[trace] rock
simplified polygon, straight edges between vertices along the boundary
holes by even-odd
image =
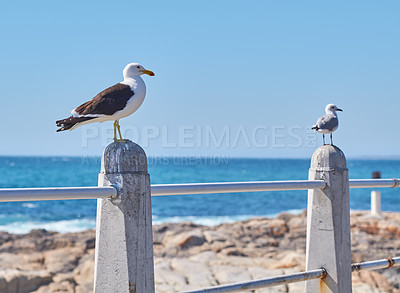
[[[82,249],[77,247],[72,248],[61,248],[49,251],[44,253],[44,265],[47,270],[53,273],[58,273],[62,272],[63,273],[71,271],[75,268],[78,263],[79,259],[82,257],[83,253]]]
[[[53,279],[53,283],[48,284],[50,285],[40,287],[37,291],[33,291],[36,293],[59,292],[72,293],[75,293],[76,283],[73,277],[73,273],[66,274],[60,273],[62,274],[57,274]]]
[[[195,235],[190,235],[186,237],[181,241],[178,244],[180,248],[187,248],[193,246],[198,246],[202,245],[205,241],[204,237],[200,237]]]
[[[171,267],[171,260],[157,260],[156,258],[155,265],[155,272],[156,292],[174,292],[174,290],[178,291],[186,284],[186,280],[184,276],[173,271]]]
[[[273,268],[278,269],[282,269],[293,268],[298,266],[300,267],[304,267],[305,262],[305,258],[304,254],[302,254],[295,252],[289,252],[282,257],[276,264]]]
[[[0,292],[5,293],[26,293],[31,292],[43,285],[49,284],[52,280],[52,276],[48,272],[43,270],[37,271],[23,271],[16,269],[9,269],[5,270],[0,270]]]
[[[188,222],[157,225],[153,226],[155,266],[156,292],[164,293],[195,289],[234,282],[270,277],[304,271],[305,257],[306,213],[295,215],[284,213],[274,219],[258,218],[210,227],[193,224]],[[30,233],[23,235],[0,232],[0,292],[33,292],[37,293],[60,292],[88,293],[93,291],[94,255],[94,230],[76,233],[61,234],[44,230],[35,230]],[[352,262],[359,262],[390,257],[400,250],[400,213],[384,213],[383,218],[370,218],[367,212],[352,212],[351,224],[352,230]],[[376,271],[363,271],[353,274],[353,293],[375,292],[383,292],[400,293],[400,267]],[[255,293],[290,292],[303,292],[304,282],[290,284],[255,290]],[[18,286],[26,291],[17,290]]]
[[[398,289],[400,289],[400,267],[392,267],[394,268],[386,269],[381,271],[382,275],[386,278],[390,285],[397,288]]]
[[[190,288],[185,288],[185,290],[198,288],[206,286],[214,286],[218,284],[215,280],[213,275],[208,267],[207,263],[201,262],[197,262],[190,259],[173,259],[171,262],[171,267],[173,271],[178,272],[184,276],[186,284],[190,284]]]
[[[289,222],[292,218],[296,217],[296,215],[286,212],[281,212],[281,214],[280,212],[276,218],[282,220],[286,221],[284,222]]]
[[[353,273],[353,283],[357,285],[359,283],[364,285],[368,285],[370,288],[378,290],[377,292],[394,292],[389,283],[387,279],[382,275],[375,271],[361,271],[359,272]]]
[[[381,293],[383,292],[379,289],[375,288],[371,288],[369,285],[365,284],[353,284],[353,289],[352,287],[353,293]]]
[[[211,230],[206,230],[208,231],[204,231],[203,234],[207,242],[211,243],[218,242],[223,242],[227,241],[228,236],[220,232]]]
[[[18,268],[23,261],[24,255],[16,254],[6,252],[0,254],[0,269],[14,269]]]
[[[233,247],[228,247],[230,248],[225,248],[220,251],[222,253],[229,256],[246,256],[246,254],[241,250],[237,248]]]
[[[93,249],[80,259],[78,264],[76,267],[73,271],[74,279],[78,286],[84,287],[88,287],[86,283],[89,283],[91,288],[94,280],[94,249]]]
[[[204,263],[209,262],[213,260],[217,257],[217,254],[215,252],[211,251],[207,251],[191,256],[190,255],[190,260],[194,261],[195,262],[199,262]]]
[[[218,284],[227,284],[241,282],[251,280],[251,276],[249,272],[241,267],[225,265],[216,265],[210,268]]]
[[[38,230],[32,230],[30,233],[22,235],[18,234],[15,235],[11,234],[3,235],[3,243],[1,243],[1,235],[0,238],[0,253],[4,252],[17,253],[21,252],[22,253],[38,252],[56,249],[58,248],[79,246],[84,250],[88,249],[88,246],[94,246],[95,230],[89,230],[84,232],[60,234],[56,232],[49,232],[43,229]]]
[[[194,230],[183,233],[176,234],[176,232],[169,233],[167,232],[164,237],[163,242],[166,246],[170,246],[175,247],[182,249],[186,249],[195,246],[200,246],[206,241],[204,236],[202,233],[201,229],[194,229]]]

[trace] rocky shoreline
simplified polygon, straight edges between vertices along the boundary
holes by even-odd
[[[275,218],[255,218],[244,221],[213,226],[202,226],[187,222],[183,223],[171,223],[153,226],[154,244],[156,292],[161,293],[174,292],[254,279],[263,278],[303,271],[305,263],[305,237],[306,217],[305,212],[300,215],[282,214]],[[0,292],[8,293],[34,292],[38,293],[61,292],[88,293],[92,292],[95,236],[95,231],[89,230],[84,232],[63,234],[42,230],[35,230],[23,235],[0,232]],[[400,255],[400,213],[384,213],[382,218],[373,218],[366,212],[356,212],[351,214],[352,244],[352,263],[396,256]],[[372,292],[400,292],[400,267],[390,269],[353,273],[353,292],[365,293]],[[303,292],[304,282],[252,291],[257,292]]]

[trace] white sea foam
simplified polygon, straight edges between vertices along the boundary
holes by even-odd
[[[232,223],[237,221],[241,221],[257,217],[266,217],[271,218],[276,217],[279,213],[274,214],[258,215],[246,215],[224,216],[187,216],[165,217],[161,217],[153,216],[153,224],[158,225],[156,224],[171,223],[176,223],[188,221],[201,225],[209,226],[213,226],[218,225],[224,223]],[[291,210],[284,211],[292,214],[299,214],[304,211],[301,209],[295,209]]]
[[[89,229],[94,229],[96,225],[96,219],[75,219],[73,220],[69,220],[46,222],[42,222],[26,221],[28,222],[18,221],[1,225],[0,226],[0,231],[5,231],[10,233],[21,234],[29,233],[33,229],[45,229],[51,231],[56,231],[61,233],[76,232],[83,231]],[[266,217],[270,218],[275,217],[279,214],[255,215],[251,215],[219,216],[186,216],[164,217],[153,216],[153,223],[154,225],[166,223],[176,223],[188,221],[201,225],[209,226],[213,226],[225,223],[230,223],[238,221],[241,221],[256,217]],[[296,210],[289,210],[285,212],[293,214],[300,214],[303,210],[300,209]]]
[[[157,225],[158,224],[168,223],[191,222],[202,225],[211,226],[220,225],[218,224],[226,223],[230,223],[238,221],[245,220],[249,218],[256,217],[253,215],[239,215],[237,216],[199,216],[201,217],[195,216],[183,216],[169,217],[153,218],[153,224]]]
[[[5,231],[11,233],[20,234],[29,233],[33,229],[45,229],[51,231],[56,231],[62,233],[73,232],[77,232],[95,228],[96,223],[95,219],[76,219],[72,220],[68,220],[48,222],[45,223],[41,222],[34,222],[30,221],[26,222],[14,222],[2,225],[0,225],[0,231]]]
[[[39,206],[37,204],[29,203],[23,203],[22,206],[28,208],[35,208]]]

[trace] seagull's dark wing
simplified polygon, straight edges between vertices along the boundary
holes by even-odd
[[[104,116],[110,116],[117,112],[121,110],[125,107],[129,100],[134,94],[130,86],[123,84],[119,83],[115,85],[108,88],[101,92],[97,95],[91,100],[83,104],[78,107],[73,111],[73,115],[65,119],[60,120],[56,121],[57,126],[62,128],[57,130],[57,132],[67,130],[72,128],[79,123],[99,117]]]
[[[62,127],[58,129],[57,132],[68,130],[72,128],[76,125],[85,121],[87,121],[95,118],[97,117],[78,117],[70,116],[68,118],[56,121],[57,127]]]
[[[124,108],[129,100],[134,94],[130,86],[123,84],[119,83],[115,85],[108,88],[101,92],[97,95],[91,100],[81,105],[74,110],[75,111],[74,116],[83,117],[89,117],[106,115],[110,116]]]

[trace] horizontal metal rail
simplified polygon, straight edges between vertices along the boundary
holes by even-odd
[[[118,193],[118,189],[112,185],[108,187],[74,187],[52,188],[26,188],[4,189],[0,189],[0,202],[30,201],[55,200],[89,199],[104,198],[113,198],[117,197]]]
[[[400,266],[400,257],[393,257],[395,258],[390,258],[378,260],[352,264],[352,271],[369,270],[376,269],[380,269],[393,267]]]
[[[269,191],[292,190],[322,189],[326,187],[326,183],[322,180],[298,180],[294,181],[266,181],[246,182],[200,183],[178,184],[159,184],[151,186],[152,196],[176,195],[193,194],[225,193],[244,192]],[[399,187],[400,180],[394,178],[392,179],[351,179],[349,182],[349,188],[366,188]]]
[[[274,191],[285,190],[297,190],[318,189],[322,189],[326,187],[326,183],[321,180],[298,180],[294,181],[267,181],[245,182],[227,182],[205,183],[174,184],[163,184],[151,185],[151,190],[152,196],[174,195],[193,194],[225,193],[240,192]]]
[[[349,187],[352,188],[396,188],[400,186],[400,179],[392,178],[390,179],[350,179],[349,182]]]
[[[195,194],[226,193],[268,191],[297,190],[322,189],[326,187],[326,183],[322,180],[295,180],[291,181],[266,181],[244,182],[227,182],[205,183],[173,184],[159,184],[151,185],[152,196],[176,195]],[[25,201],[58,200],[83,199],[108,198],[115,198],[118,194],[117,187],[111,186],[109,187],[74,187],[52,188],[32,188],[0,189],[0,202]],[[394,188],[400,186],[400,179],[351,179],[349,183],[350,188],[376,188],[389,187]]]
[[[180,293],[205,293],[228,292],[238,292],[247,290],[251,290],[264,288],[286,284],[309,280],[316,279],[323,279],[327,274],[326,270],[323,268],[320,269],[287,275],[283,275],[274,277],[225,285],[216,286],[202,289],[182,292]],[[352,264],[352,271],[379,269],[400,266],[400,257],[391,258],[385,259]]]
[[[269,287],[286,284],[303,281],[315,279],[320,279],[325,277],[326,273],[325,269],[319,269],[306,272],[297,273],[289,275],[283,275],[275,277],[263,279],[254,280],[254,281],[243,282],[227,285],[216,286],[208,288],[197,290],[181,292],[182,293],[192,293],[231,292],[238,292],[246,290],[252,290]]]

